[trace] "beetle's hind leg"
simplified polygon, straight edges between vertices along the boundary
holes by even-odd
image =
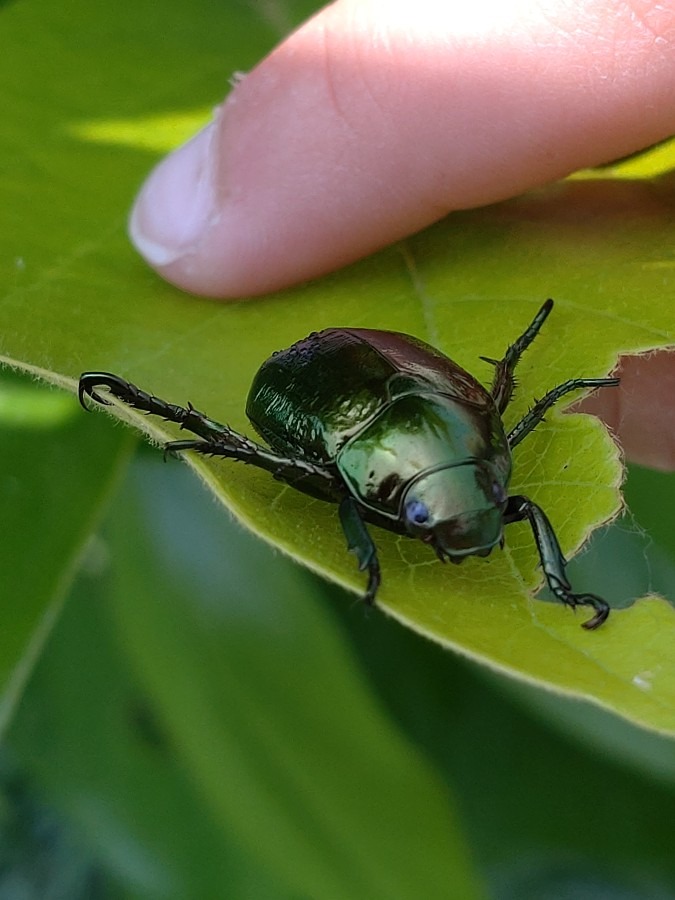
[[[525,331],[507,350],[502,360],[496,360],[486,357],[480,358],[496,367],[492,386],[490,392],[500,413],[505,410],[512,397],[515,386],[514,370],[523,353],[527,349],[539,332],[543,324],[553,308],[553,299],[548,299],[541,307],[532,322]]]
[[[521,442],[544,418],[545,414],[558,400],[571,391],[583,389],[616,386],[620,384],[620,378],[578,378],[569,380],[548,392],[543,398],[538,401],[512,430],[508,435],[507,440],[511,449]]]
[[[348,549],[356,554],[360,571],[367,570],[369,576],[368,585],[363,601],[369,605],[373,605],[381,580],[381,576],[379,562],[375,545],[362,518],[354,499],[350,496],[345,496],[339,504],[340,521],[347,541]]]
[[[206,440],[212,439],[224,434],[235,434],[229,428],[209,418],[189,404],[184,407],[169,403],[140,389],[135,385],[115,375],[105,372],[86,372],[80,377],[78,389],[79,400],[83,407],[87,410],[86,397],[90,398],[102,405],[109,405],[104,396],[98,393],[98,388],[105,387],[115,397],[130,407],[151,415],[156,415],[167,421],[172,422]]]
[[[593,607],[595,615],[581,625],[586,629],[592,630],[600,626],[608,617],[610,610],[609,605],[602,598],[590,593],[577,594],[572,592],[571,586],[565,574],[566,561],[563,555],[551,523],[541,508],[524,496],[511,496],[504,514],[505,524],[527,519],[531,526],[548,586],[554,595],[565,604],[573,608],[581,605]]]
[[[79,382],[79,399],[86,410],[86,397],[104,405],[109,403],[97,390],[104,386],[115,397],[134,409],[163,418],[198,436],[201,440],[182,440],[169,442],[165,446],[165,455],[190,450],[207,455],[221,456],[245,462],[270,472],[273,476],[313,496],[336,501],[342,496],[337,487],[335,474],[328,469],[305,460],[284,457],[265,448],[227,426],[209,418],[189,404],[184,407],[169,403],[140,389],[135,385],[111,373],[89,372],[82,375]]]

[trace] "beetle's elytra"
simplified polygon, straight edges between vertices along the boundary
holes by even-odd
[[[311,334],[265,361],[253,380],[245,411],[267,448],[192,408],[170,404],[109,373],[89,372],[80,377],[79,397],[107,403],[97,391],[102,386],[131,407],[172,421],[198,438],[168,443],[169,451],[188,450],[240,460],[269,471],[276,478],[311,496],[338,504],[339,516],[350,550],[355,551],[360,569],[369,572],[365,602],[374,602],[381,578],[376,548],[365,523],[422,540],[443,560],[459,563],[469,555],[487,556],[498,543],[502,546],[504,525],[527,519],[531,526],[549,589],[568,606],[590,605],[595,615],[582,626],[593,630],[607,620],[609,605],[597,595],[573,593],[565,574],[565,561],[553,528],[542,509],[526,497],[508,495],[512,450],[541,422],[547,410],[569,391],[618,385],[617,378],[580,378],[567,381],[547,393],[508,433],[501,419],[514,391],[514,368],[548,316],[554,303],[547,299],[528,328],[499,361],[485,358],[496,369],[490,391],[440,351],[404,333],[338,327]]]

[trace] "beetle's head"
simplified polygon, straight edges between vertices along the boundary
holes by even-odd
[[[501,541],[503,529],[503,514],[508,496],[502,482],[487,463],[475,460],[458,465],[438,469],[420,475],[409,484],[402,498],[402,517],[409,533],[432,546],[441,560],[449,559],[459,563],[465,556],[478,555],[487,556],[493,547]]]

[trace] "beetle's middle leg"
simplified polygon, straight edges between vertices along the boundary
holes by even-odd
[[[302,459],[286,457],[266,449],[243,435],[221,426],[223,430],[214,438],[207,440],[184,440],[168,442],[165,446],[165,453],[171,454],[187,450],[194,451],[206,456],[219,456],[243,462],[270,472],[275,478],[321,499],[336,500],[343,494],[338,491],[335,475],[328,469]]]
[[[595,611],[595,615],[589,620],[581,624],[585,629],[592,630],[601,625],[608,617],[610,609],[605,600],[593,594],[588,593],[578,594],[572,592],[571,586],[565,574],[566,561],[563,555],[554,530],[548,518],[540,507],[524,496],[511,496],[508,501],[504,516],[505,524],[527,519],[531,526],[548,586],[554,595],[565,604],[573,608],[582,605],[591,606]]]
[[[571,391],[587,388],[595,388],[620,385],[620,378],[579,378],[566,381],[550,391],[538,401],[511,431],[508,435],[507,440],[511,449],[521,442],[543,419],[545,414],[558,400]]]
[[[381,580],[381,576],[379,562],[375,545],[362,518],[356,503],[351,496],[345,496],[339,504],[340,521],[347,541],[348,549],[356,553],[360,571],[367,570],[369,577],[368,584],[364,600],[368,605],[373,605]]]

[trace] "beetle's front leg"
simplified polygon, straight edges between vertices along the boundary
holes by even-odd
[[[504,516],[504,524],[527,519],[532,528],[544,573],[549,587],[553,594],[565,604],[574,608],[580,605],[592,606],[596,614],[589,620],[581,624],[585,629],[592,630],[600,626],[608,617],[610,610],[609,605],[601,598],[591,593],[577,594],[572,592],[570,584],[565,575],[566,562],[551,523],[541,508],[524,496],[511,496],[508,501]]]
[[[339,504],[340,521],[347,541],[348,549],[356,554],[360,571],[368,570],[369,578],[367,590],[363,601],[369,605],[373,605],[381,580],[380,568],[375,545],[368,531],[359,511],[356,503],[351,496],[345,496]]]

